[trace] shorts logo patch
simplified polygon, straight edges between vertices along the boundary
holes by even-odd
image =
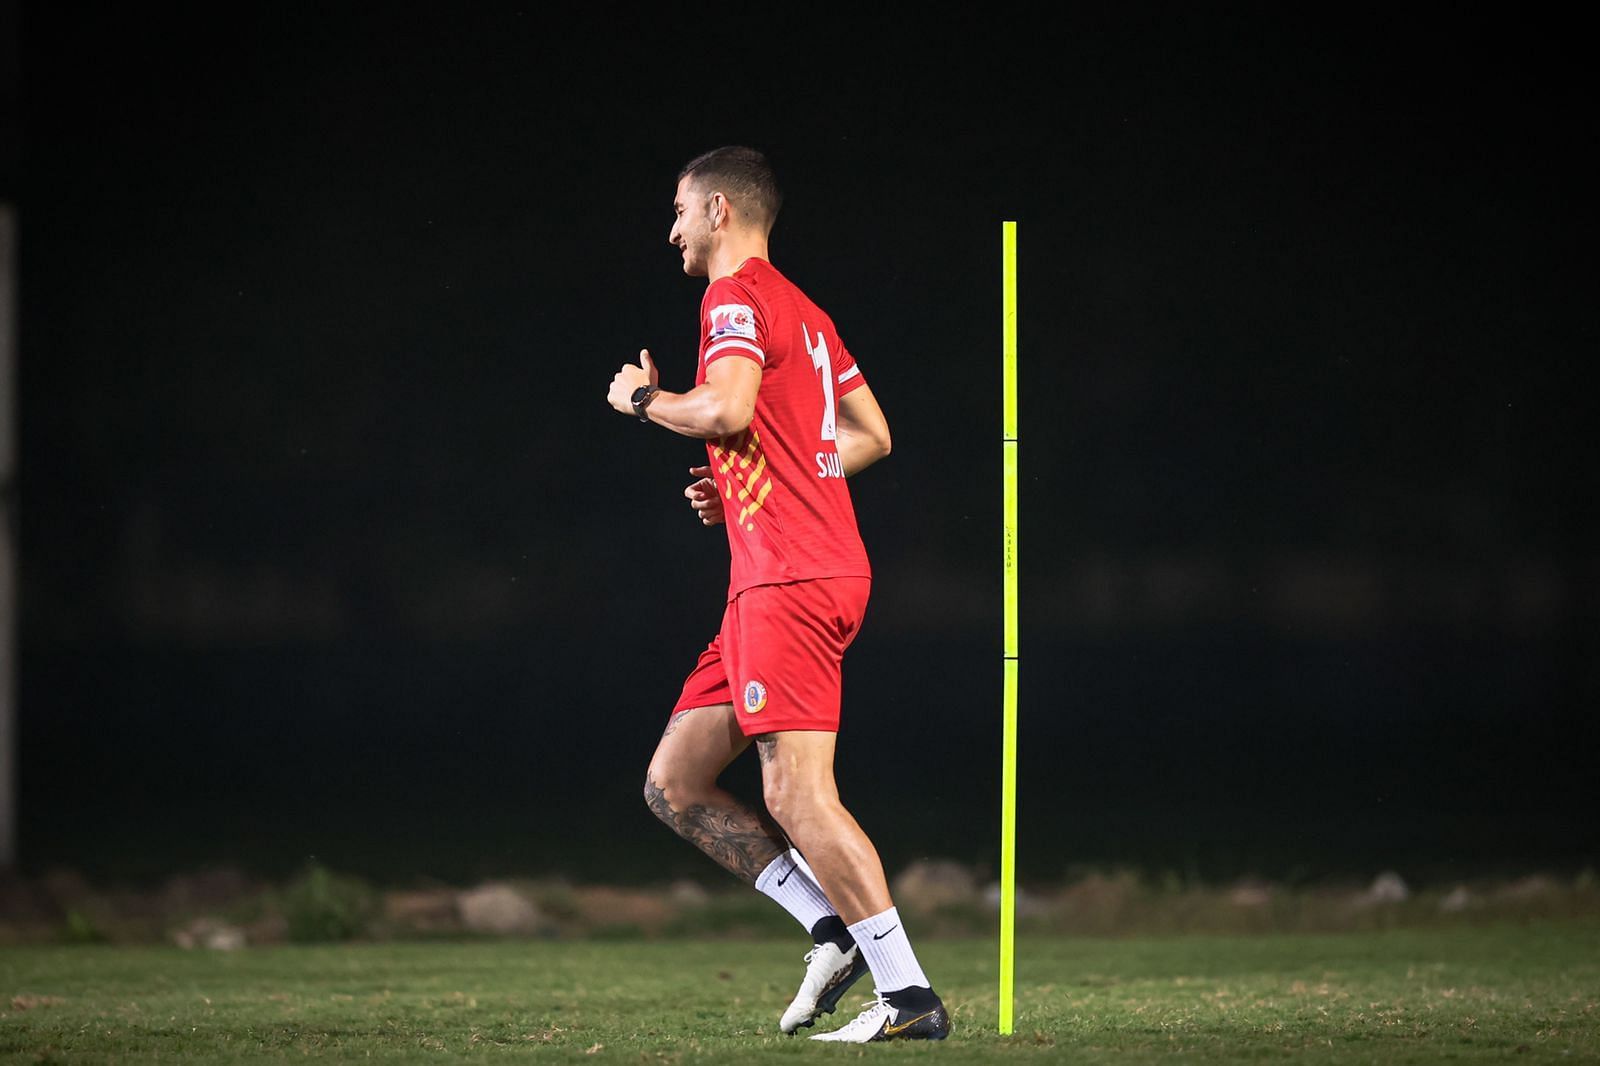
[[[743,700],[743,708],[746,713],[753,714],[760,712],[767,704],[767,689],[760,681],[752,680],[745,685]]]
[[[728,304],[714,307],[710,312],[710,337],[714,339],[733,336],[756,340],[756,330],[753,312],[749,306],[740,304]]]

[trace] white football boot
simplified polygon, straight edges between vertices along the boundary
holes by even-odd
[[[880,993],[857,1017],[839,1029],[810,1036],[811,1040],[859,1043],[904,1039],[944,1040],[950,1032],[950,1020],[942,1002],[936,995],[932,997],[931,1003],[918,1010],[901,1009],[893,1006]]]
[[[868,970],[858,947],[853,944],[846,952],[831,943],[817,945],[804,956],[807,970],[798,992],[780,1019],[780,1031],[791,1035],[799,1028],[812,1026],[817,1016],[835,1011],[839,998]]]

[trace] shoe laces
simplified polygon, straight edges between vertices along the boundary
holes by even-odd
[[[887,1020],[893,1020],[894,1008],[878,990],[874,989],[875,999],[864,1001],[865,1009],[853,1019],[837,1030],[815,1036],[811,1039],[826,1041],[865,1042],[873,1037]]]
[[[874,988],[874,997],[869,1000],[863,1000],[862,1003],[864,1010],[869,1010],[881,1006],[886,1008],[891,1006],[889,1002],[883,994]]]
[[[799,995],[820,996],[833,975],[832,971],[813,961],[824,949],[824,945],[816,945],[812,950],[806,953],[804,960],[808,966]]]

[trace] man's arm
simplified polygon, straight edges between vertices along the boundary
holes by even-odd
[[[714,360],[707,368],[707,381],[685,393],[659,392],[645,409],[648,420],[685,436],[701,439],[713,439],[738,433],[748,427],[752,419],[762,374],[761,366],[753,360],[736,355]],[[641,350],[641,365],[625,364],[615,376],[608,394],[608,402],[619,412],[632,415],[631,396],[638,386],[656,383],[658,376],[647,350]]]
[[[887,421],[869,387],[863,384],[838,399],[836,414],[837,446],[845,476],[849,477],[891,453],[891,440]]]

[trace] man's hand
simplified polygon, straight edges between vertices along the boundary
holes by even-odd
[[[614,377],[608,392],[608,402],[617,412],[633,415],[632,396],[637,388],[646,385],[657,385],[659,374],[651,359],[647,349],[641,349],[639,356],[640,364],[624,364]]]
[[[723,501],[718,491],[709,466],[690,467],[689,473],[699,479],[684,489],[684,494],[691,506],[698,514],[703,525],[708,527],[720,524],[724,521]]]
[[[865,383],[838,399],[836,419],[837,447],[845,476],[849,477],[890,454],[891,440],[887,422],[869,387]]]

